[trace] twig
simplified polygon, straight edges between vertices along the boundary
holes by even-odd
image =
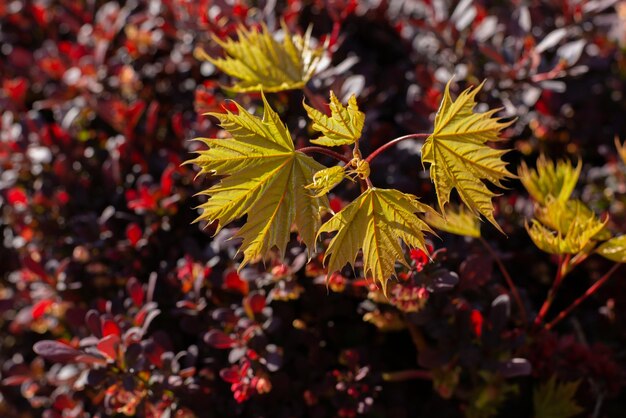
[[[526,324],[528,320],[527,313],[521,298],[518,290],[508,271],[502,262],[500,258],[489,244],[484,238],[480,237],[479,240],[491,256],[496,263],[501,273],[504,277],[507,283],[515,301],[520,311],[523,323]]]
[[[377,149],[364,160],[369,163],[381,153],[392,147],[398,143],[410,139],[423,138],[427,138],[432,134],[419,133],[415,134],[411,134],[399,137],[383,145]]]
[[[401,382],[415,379],[432,380],[432,373],[428,370],[422,370],[414,369],[412,370],[406,370],[394,372],[390,372],[382,373],[382,380],[390,382]]]
[[[578,298],[571,304],[565,309],[558,314],[551,322],[547,324],[545,328],[548,330],[552,329],[555,326],[578,306],[597,291],[611,276],[622,264],[615,264],[609,271],[591,286],[588,289],[583,295]]]
[[[561,255],[559,255],[559,259],[558,268],[555,279],[541,308],[534,322],[534,327],[539,327],[548,312],[549,309],[556,296],[556,293],[562,282],[567,272],[569,272],[568,267],[567,267],[569,263],[571,258],[571,254],[569,254],[564,257]]]
[[[304,147],[296,150],[306,154],[317,153],[326,155],[343,162],[347,165],[350,163],[350,159],[347,157],[331,150],[326,148],[315,146],[307,146],[309,147]]]

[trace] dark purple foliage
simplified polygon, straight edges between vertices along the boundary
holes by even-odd
[[[525,321],[487,244],[513,275],[527,313],[536,314],[553,276],[554,260],[533,247],[522,226],[533,205],[516,181],[496,202],[496,215],[507,237],[484,224],[482,242],[449,235],[433,238],[431,258],[418,250],[406,254],[412,265],[391,286],[388,299],[356,270],[346,269],[327,278],[322,262],[325,241],[310,259],[295,237],[286,254],[239,270],[235,223],[213,236],[214,226],[192,223],[204,198],[196,195],[215,179],[196,177],[194,166],[181,165],[199,145],[189,139],[219,135],[219,127],[202,113],[221,111],[231,97],[249,108],[259,103],[259,95],[232,95],[219,88],[230,81],[210,64],[193,58],[197,45],[220,54],[211,37],[235,36],[237,26],[265,22],[274,30],[282,18],[292,30],[302,32],[311,24],[314,36],[330,45],[330,66],[309,83],[310,96],[324,102],[331,88],[342,98],[354,92],[367,116],[363,139],[364,152],[370,152],[396,136],[429,130],[445,84],[454,73],[460,88],[487,80],[479,101],[518,118],[510,133],[512,172],[521,159],[532,161],[541,152],[556,158],[581,155],[586,164],[577,194],[597,211],[610,214],[612,230],[626,232],[626,183],[612,144],[615,136],[626,137],[626,58],[626,12],[623,3],[597,0],[552,2],[289,0],[285,2],[185,0],[76,1],[0,1],[0,416],[9,418],[192,417],[391,417],[532,416],[532,388],[556,374],[560,381],[582,380],[576,402],[601,416],[623,416],[626,409],[623,387],[626,291],[624,280],[614,280],[552,332],[534,330]],[[418,195],[425,203],[435,203],[433,187],[417,158],[420,144],[406,142],[380,156],[372,166],[372,182]],[[568,277],[550,315],[567,306],[608,268],[605,260],[590,256],[589,263]],[[301,90],[268,95],[301,147],[310,136],[302,124]],[[331,196],[331,206],[337,211],[359,191],[349,186]]]

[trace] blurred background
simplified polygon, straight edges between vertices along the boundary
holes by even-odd
[[[402,303],[390,303],[349,269],[326,284],[320,253],[309,263],[295,239],[285,260],[275,259],[237,271],[235,224],[213,237],[211,228],[192,223],[204,198],[194,195],[213,183],[190,165],[181,166],[201,145],[190,139],[223,135],[215,121],[202,113],[221,111],[231,98],[259,114],[259,95],[233,94],[219,87],[233,82],[210,63],[193,58],[197,46],[218,57],[222,49],[212,38],[236,37],[237,26],[257,27],[262,21],[279,36],[281,19],[296,34],[311,28],[314,39],[329,46],[321,69],[308,84],[311,96],[325,102],[331,89],[344,101],[354,92],[366,119],[361,147],[366,154],[399,135],[430,131],[447,81],[453,77],[453,95],[485,80],[477,110],[503,107],[499,115],[518,119],[505,133],[511,172],[524,160],[533,166],[538,155],[584,162],[576,195],[598,214],[609,215],[611,230],[626,232],[626,187],[624,165],[614,141],[626,139],[626,2],[611,0],[497,1],[460,0],[346,0],[276,1],[137,0],[133,1],[4,0],[0,6],[0,417],[140,417],[408,417],[437,415],[441,417],[567,417],[575,415],[540,415],[532,393],[553,378],[576,385],[552,393],[547,403],[573,409],[581,416],[620,417],[626,414],[624,392],[626,288],[619,274],[554,331],[531,335],[497,298],[508,292],[500,272],[479,242],[447,234],[433,239],[434,261],[412,253],[413,262],[424,264],[419,286],[404,285]],[[495,201],[497,218],[506,235],[483,223],[483,236],[510,270],[529,312],[535,312],[545,297],[555,270],[555,258],[534,248],[523,226],[534,206],[518,180]],[[436,202],[433,187],[419,160],[420,141],[408,141],[379,157],[371,172],[374,184],[415,194],[428,203]],[[269,97],[300,146],[313,136],[302,108],[303,91],[285,91]],[[567,306],[611,266],[605,259],[594,258],[571,274],[554,304],[555,312]],[[350,185],[331,194],[333,209],[339,209],[359,193]]]

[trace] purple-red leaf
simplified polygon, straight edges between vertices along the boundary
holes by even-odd
[[[205,334],[204,340],[207,344],[215,348],[221,349],[232,348],[235,344],[235,340],[234,340],[222,331],[216,330],[212,330]]]

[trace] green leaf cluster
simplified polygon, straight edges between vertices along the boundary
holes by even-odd
[[[593,252],[613,261],[621,263],[626,262],[626,238],[622,235],[614,238],[606,226],[608,218],[602,220],[586,205],[581,201],[571,197],[579,177],[583,163],[579,161],[575,167],[568,161],[552,162],[544,156],[540,156],[535,169],[530,169],[523,163],[518,172],[521,181],[536,202],[535,217],[526,227],[530,237],[537,247],[546,252],[553,254],[565,254],[586,256]]]
[[[484,142],[498,140],[498,132],[507,125],[492,118],[493,111],[475,115],[472,110],[477,89],[465,91],[457,102],[451,100],[448,85],[435,125],[435,131],[426,142],[424,160],[431,165],[431,174],[443,209],[453,187],[459,191],[465,205],[456,209],[448,208],[440,214],[430,207],[419,202],[415,196],[391,189],[381,189],[371,185],[369,161],[361,157],[359,142],[365,121],[365,114],[360,111],[355,96],[351,96],[344,106],[331,91],[329,104],[330,116],[305,104],[305,109],[311,121],[311,128],[321,134],[311,143],[331,147],[352,145],[354,149],[348,164],[326,168],[295,148],[288,130],[263,94],[264,113],[262,118],[258,118],[236,103],[237,113],[212,113],[231,138],[198,138],[209,147],[189,162],[198,165],[203,173],[222,177],[219,183],[200,193],[209,196],[197,221],[217,222],[217,230],[246,215],[246,221],[237,234],[243,241],[240,250],[244,256],[242,266],[249,262],[264,259],[274,247],[284,253],[292,231],[297,230],[304,244],[311,249],[324,233],[332,234],[325,257],[330,274],[348,265],[356,266],[357,257],[362,256],[364,275],[379,283],[385,292],[389,278],[396,276],[397,267],[409,268],[406,255],[408,249],[417,248],[427,251],[424,233],[435,233],[428,224],[443,231],[480,238],[479,213],[495,224],[490,198],[495,195],[481,182],[486,179],[497,185],[509,175],[500,157],[505,151],[490,149]],[[346,178],[359,181],[363,189],[356,199],[322,224],[322,215],[329,207],[326,195]],[[457,173],[449,178],[440,173]],[[456,156],[449,159],[450,151]]]
[[[282,21],[283,37],[282,42],[276,41],[266,26],[262,25],[260,30],[248,29],[242,26],[237,30],[238,40],[231,39],[223,40],[213,36],[213,41],[223,48],[226,58],[214,58],[201,49],[196,49],[195,54],[197,58],[208,61],[225,73],[240,80],[232,86],[226,88],[235,92],[275,92],[303,88],[316,71],[325,52],[325,46],[314,47],[312,42],[311,31],[307,31],[304,37],[292,34]]]
[[[264,110],[262,118],[258,118],[236,103],[236,112],[212,113],[230,138],[198,138],[208,146],[189,162],[198,165],[201,173],[218,176],[220,182],[200,193],[208,197],[197,220],[216,225],[217,231],[236,220],[247,217],[236,235],[242,239],[243,264],[264,259],[274,249],[284,252],[293,231],[297,231],[303,243],[312,251],[324,234],[330,234],[325,259],[330,274],[362,258],[364,275],[373,279],[386,291],[388,279],[396,275],[396,267],[409,268],[407,250],[417,248],[427,251],[425,233],[435,234],[429,225],[441,230],[477,238],[480,234],[479,216],[483,216],[499,229],[493,213],[492,198],[497,195],[487,187],[486,182],[501,187],[504,179],[513,177],[501,157],[507,151],[489,147],[486,143],[500,141],[500,132],[512,122],[501,122],[494,116],[498,109],[474,114],[475,98],[483,85],[463,91],[456,100],[452,99],[448,82],[432,133],[423,146],[422,161],[430,166],[430,174],[438,197],[440,213],[419,201],[417,197],[398,190],[375,188],[370,179],[370,160],[361,157],[360,142],[367,115],[359,109],[356,96],[352,95],[344,105],[331,90],[327,111],[303,103],[312,130],[319,134],[310,143],[325,147],[352,147],[352,157],[342,156],[343,165],[325,167],[295,147],[287,128],[262,94]],[[309,30],[304,37],[290,34],[283,22],[283,42],[276,41],[265,25],[259,30],[239,28],[237,40],[213,40],[224,50],[225,58],[215,58],[198,49],[197,55],[238,80],[230,89],[239,92],[263,91],[268,92],[303,88],[315,72],[324,51],[323,47],[313,48]],[[327,194],[345,179],[359,182],[362,194],[323,223],[324,212],[330,212]],[[456,208],[447,208],[452,189],[457,190],[464,205]]]

